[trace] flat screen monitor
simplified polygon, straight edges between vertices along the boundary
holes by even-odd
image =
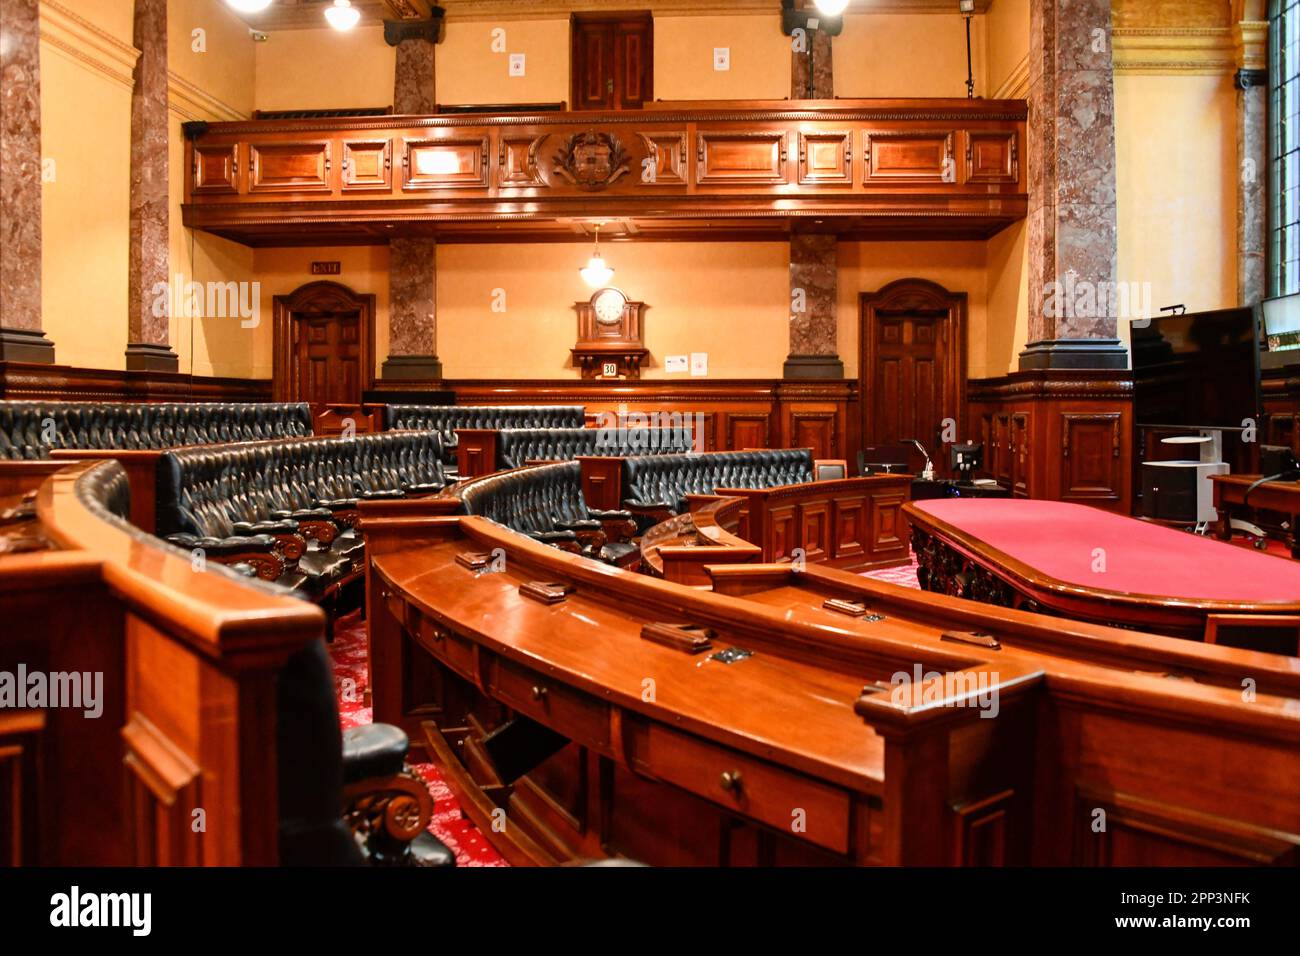
[[[1267,346],[1270,352],[1285,352],[1300,351],[1300,294],[1264,300],[1262,304],[1264,330]]]
[[[1135,421],[1140,425],[1241,428],[1246,419],[1258,419],[1261,348],[1258,317],[1252,307],[1175,315],[1166,315],[1133,324],[1131,342],[1135,391]]]

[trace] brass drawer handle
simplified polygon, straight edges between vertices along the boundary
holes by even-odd
[[[542,702],[546,700],[548,696],[548,689],[543,686],[532,686],[532,696],[534,701]]]
[[[720,785],[723,790],[734,795],[739,795],[742,788],[742,776],[739,770],[726,771],[721,774]]]

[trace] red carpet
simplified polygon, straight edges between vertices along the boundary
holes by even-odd
[[[358,613],[339,620],[336,626],[334,643],[329,648],[333,664],[342,728],[347,728],[372,722],[371,708],[364,706],[368,675],[366,628]],[[439,769],[431,764],[414,764],[413,769],[424,779],[434,800],[434,811],[429,830],[455,853],[459,866],[507,866],[505,862],[475,826],[463,817],[457,801],[445,783]]]

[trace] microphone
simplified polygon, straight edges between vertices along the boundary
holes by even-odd
[[[935,480],[935,473],[933,463],[931,458],[924,446],[919,440],[912,438],[904,441],[913,445],[921,452],[925,459],[925,466],[921,478],[926,481],[931,481]]]

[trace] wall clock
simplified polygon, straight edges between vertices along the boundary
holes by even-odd
[[[639,378],[640,369],[650,354],[645,347],[642,320],[644,303],[630,301],[622,291],[612,287],[596,290],[589,301],[574,304],[578,315],[578,340],[572,351],[574,367],[580,369],[584,379]]]

